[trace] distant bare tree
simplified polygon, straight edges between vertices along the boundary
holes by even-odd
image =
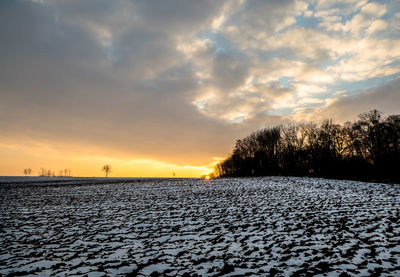
[[[32,169],[31,168],[27,168],[25,169],[24,170],[24,175],[29,176],[30,176],[30,175],[32,171]]]
[[[64,169],[59,172],[59,176],[69,177],[73,174],[70,173],[72,172],[71,170],[66,168],[67,169]]]
[[[39,176],[46,177],[54,177],[56,176],[55,171],[49,169],[41,168],[39,172]]]
[[[39,176],[46,176],[46,169],[45,168],[41,168],[39,174]]]
[[[102,169],[102,170],[105,174],[105,177],[108,177],[109,174],[112,170],[110,165],[104,165]]]

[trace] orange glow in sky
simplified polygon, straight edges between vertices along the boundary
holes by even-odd
[[[109,156],[91,155],[86,154],[80,155],[77,153],[68,153],[62,152],[49,148],[22,147],[18,145],[0,144],[0,175],[5,176],[18,176],[23,175],[24,168],[32,168],[32,176],[38,175],[41,168],[53,171],[57,177],[62,169],[70,169],[72,172],[72,176],[86,176],[90,177],[105,176],[101,169],[106,164],[111,165],[112,169],[109,177],[173,177],[174,172],[176,177],[198,177],[211,171],[216,161],[208,165],[200,166],[194,166],[187,164],[177,164],[160,161],[152,159],[134,158],[130,159],[126,158],[117,158]]]

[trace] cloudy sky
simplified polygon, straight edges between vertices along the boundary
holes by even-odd
[[[358,114],[375,108],[386,114],[400,113],[400,1],[324,0],[299,1],[279,0],[220,1],[210,0],[123,1],[79,0],[33,0],[29,1],[1,0],[0,8],[0,175],[21,175],[24,168],[31,167],[35,176],[42,166],[57,171],[69,167],[75,176],[98,176],[102,165],[109,163],[113,168],[112,176],[171,176],[174,171],[178,177],[199,175],[208,172],[215,162],[229,154],[235,140],[258,128],[296,121],[317,121],[329,117],[337,121],[355,120]]]

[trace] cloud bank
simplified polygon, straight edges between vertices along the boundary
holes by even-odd
[[[230,150],[234,140],[260,127],[299,120],[316,120],[327,117],[353,121],[357,113],[376,107],[386,113],[398,113],[400,65],[400,4],[396,1],[246,1],[185,1],[181,0],[159,1],[0,1],[0,130],[0,142],[6,145],[25,145],[44,144],[64,152],[73,152],[127,159],[150,159],[172,164],[202,166],[212,163],[214,157],[224,157]]]

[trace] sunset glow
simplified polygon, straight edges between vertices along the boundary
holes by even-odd
[[[118,158],[107,156],[93,156],[65,153],[52,153],[48,150],[35,150],[24,148],[17,146],[12,147],[0,145],[0,151],[2,154],[0,165],[3,175],[7,174],[16,176],[24,174],[20,168],[31,168],[33,176],[38,175],[41,168],[44,168],[53,171],[57,177],[60,171],[66,168],[71,169],[73,176],[87,176],[94,177],[105,176],[101,170],[104,164],[111,164],[113,169],[110,175],[112,177],[197,177],[211,171],[215,162],[205,166],[196,166],[181,164],[168,163],[150,159],[134,159]]]
[[[156,177],[199,177],[212,171],[215,164],[229,154],[236,140],[259,128],[302,121],[320,121],[328,117],[340,122],[355,120],[359,113],[376,108],[386,114],[400,113],[400,1],[357,0],[347,1],[306,0],[270,1],[110,1],[104,2],[29,0],[25,1],[0,1],[0,175],[23,175],[24,168],[31,168],[34,176],[44,167],[56,173],[69,168],[74,176],[102,176],[101,167],[109,163],[113,169],[109,176]]]

